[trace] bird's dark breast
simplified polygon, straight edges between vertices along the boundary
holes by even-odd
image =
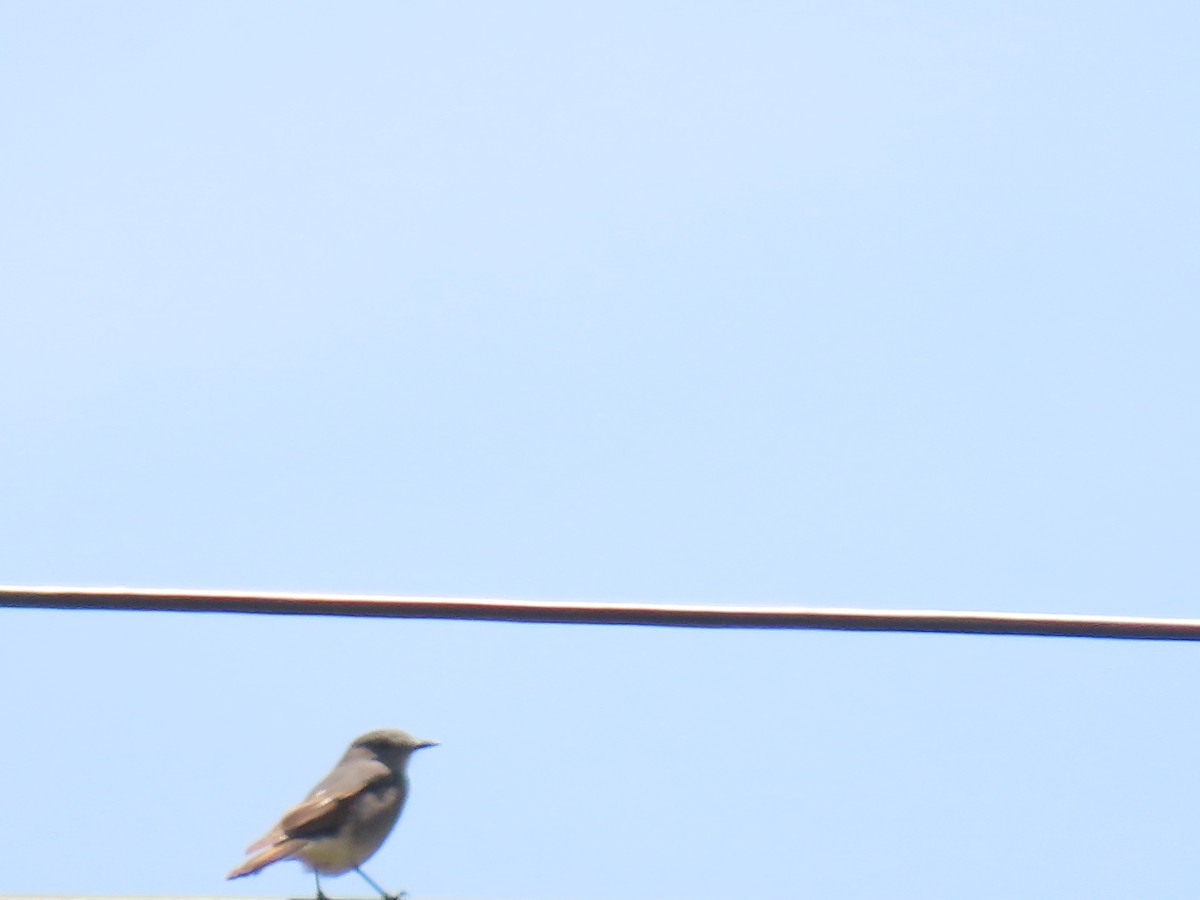
[[[390,779],[372,785],[355,799],[353,813],[347,817],[346,823],[354,838],[353,843],[364,850],[363,861],[376,852],[389,834],[401,813],[405,798],[404,784]]]

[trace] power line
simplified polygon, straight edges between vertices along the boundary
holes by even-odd
[[[537,623],[757,629],[798,629],[1041,636],[1200,641],[1200,619],[1070,615],[1031,613],[783,607],[708,606],[582,602],[549,602],[478,599],[127,588],[92,588],[0,586],[0,607],[78,610],[210,612]]]

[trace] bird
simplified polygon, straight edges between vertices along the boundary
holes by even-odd
[[[359,867],[381,847],[401,813],[408,791],[407,764],[414,751],[439,745],[436,741],[419,739],[400,729],[379,729],[365,733],[353,741],[340,760],[300,803],[288,810],[268,832],[245,849],[249,857],[225,876],[230,880],[253,874],[280,860],[300,860],[314,875],[318,900],[328,900],[321,887],[320,875],[336,876],[354,870],[386,900],[400,900],[401,894],[388,894]]]

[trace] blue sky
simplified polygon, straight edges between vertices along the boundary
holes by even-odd
[[[0,582],[355,592],[698,603],[834,605],[1197,616],[1200,151],[1194,3],[419,3],[47,3],[0,3],[0,417]],[[396,725],[443,742],[413,762],[413,797],[396,834],[367,868],[378,881],[421,897],[533,900],[776,898],[1194,898],[1196,648],[1186,645],[972,637],[737,632],[1,610],[7,808],[5,893],[305,896],[311,881],[294,863],[230,885],[221,880],[247,843],[304,793],[359,731]],[[332,897],[368,896],[352,877],[327,884]]]

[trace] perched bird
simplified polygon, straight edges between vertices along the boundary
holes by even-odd
[[[326,900],[320,884],[320,875],[339,875],[354,870],[387,900],[398,900],[398,895],[388,895],[359,867],[379,849],[398,819],[406,798],[408,785],[405,767],[415,750],[438,745],[436,741],[420,740],[401,730],[383,729],[368,732],[355,740],[338,763],[301,803],[288,810],[274,827],[245,850],[251,856],[227,875],[228,880],[250,875],[279,860],[298,859],[315,874],[318,900]]]

